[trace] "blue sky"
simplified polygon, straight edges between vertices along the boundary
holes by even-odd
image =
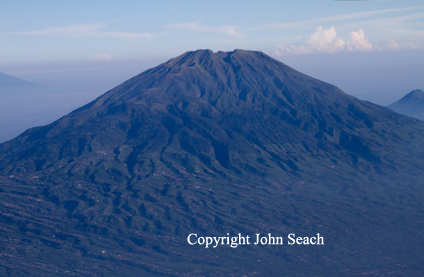
[[[101,61],[129,59],[158,58],[169,58],[189,50],[204,48],[215,50],[232,50],[236,48],[260,50],[275,56],[356,51],[379,51],[416,49],[424,48],[424,2],[403,0],[383,1],[332,1],[324,0],[304,1],[121,1],[17,1],[2,1],[0,13],[0,71],[2,65],[36,62]]]
[[[424,0],[362,1],[299,0],[295,1],[130,1],[101,1],[91,0],[58,1],[0,0],[0,71],[48,87],[43,93],[28,96],[17,95],[16,99],[0,99],[0,127],[7,123],[13,129],[8,138],[30,127],[49,123],[93,99],[122,82],[147,69],[190,50],[203,49],[230,51],[236,49],[259,50],[311,76],[336,85],[349,94],[382,105],[389,105],[413,89],[424,89]],[[24,119],[32,118],[23,125]]]

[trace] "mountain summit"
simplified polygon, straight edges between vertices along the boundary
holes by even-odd
[[[413,90],[402,98],[396,102],[388,106],[391,109],[401,114],[407,115],[418,119],[424,120],[424,92],[421,90]]]
[[[1,223],[5,264],[15,264],[9,271],[16,275],[53,274],[59,270],[85,275],[163,275],[176,276],[199,275],[221,276],[226,275],[242,276],[256,272],[264,276],[279,276],[283,269],[288,275],[358,274],[373,272],[384,275],[389,272],[412,273],[423,272],[421,257],[424,242],[415,232],[423,228],[424,170],[422,166],[424,129],[422,122],[397,114],[386,108],[356,99],[332,85],[307,76],[260,52],[239,50],[213,53],[209,50],[198,50],[181,55],[130,79],[91,102],[49,125],[28,130],[13,140],[0,145],[0,197],[4,207]],[[187,236],[192,233],[202,236],[218,236],[261,233],[285,236],[289,233],[305,236],[320,234],[326,238],[324,247],[248,246],[235,249],[223,246],[212,249],[188,245]],[[386,243],[400,237],[404,238],[394,243]]]

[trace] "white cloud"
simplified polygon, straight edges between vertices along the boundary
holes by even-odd
[[[309,54],[317,52],[331,53],[345,49],[344,48],[346,43],[341,39],[337,38],[337,33],[334,27],[332,27],[325,29],[320,25],[315,32],[311,35],[304,38],[305,45],[301,45],[297,46],[295,45],[291,45],[286,47],[282,46],[277,46],[276,55],[281,55],[282,53],[295,54]]]
[[[358,32],[351,31],[346,42],[344,40],[337,37],[337,33],[334,27],[332,27],[325,29],[320,25],[313,34],[305,37],[304,39],[304,43],[300,45],[278,46],[274,52],[274,54],[278,55],[287,54],[300,54],[325,53],[332,53],[341,51],[345,49],[352,51],[355,50],[374,50],[372,45],[365,37],[364,32],[361,28]],[[395,41],[392,42],[396,43]]]
[[[419,49],[419,47],[415,44],[411,42],[409,42],[409,45],[410,49]]]
[[[177,30],[196,32],[201,32],[218,33],[233,37],[240,37],[243,35],[242,34],[238,32],[238,26],[214,26],[210,27],[199,24],[199,22],[186,22],[188,23],[184,23],[168,25],[168,27],[172,29]]]
[[[108,61],[112,60],[112,59],[111,55],[105,54],[93,54],[92,56],[91,54],[91,59],[95,61]]]
[[[401,48],[398,43],[394,40],[393,39],[389,39],[388,42],[387,48],[391,50],[400,50]]]
[[[330,27],[329,29],[325,29],[324,30],[322,26],[319,26],[315,32],[309,37],[308,42],[309,45],[316,50],[320,52],[333,52],[344,49],[344,46],[345,42],[337,37],[337,35],[336,31],[334,27]]]
[[[149,39],[153,37],[151,33],[143,33],[121,32],[105,32],[100,30],[109,26],[110,24],[101,23],[99,24],[86,24],[74,25],[62,27],[49,28],[24,32],[20,32],[14,33],[19,35],[42,36],[70,37],[108,37],[126,39],[135,39],[140,38]]]
[[[302,21],[284,22],[262,25],[258,29],[266,30],[279,29],[287,29],[301,33],[306,29],[323,24],[328,24],[335,27],[341,39],[345,41],[344,51],[375,50],[385,50],[402,48],[410,48],[409,43],[411,41],[415,44],[420,45],[424,43],[424,11],[423,13],[424,6],[411,7],[394,9],[388,9],[342,14],[331,16],[316,18]],[[312,46],[304,41],[294,45],[298,48],[300,43],[308,49],[295,49],[295,52],[311,52],[309,51],[320,52],[318,49],[310,49]],[[291,45],[290,40],[287,39],[278,41],[288,43],[283,46]],[[361,29],[366,31],[366,36],[361,37]],[[391,39],[395,40],[396,44],[387,42]],[[293,47],[284,52],[293,52]],[[329,51],[324,48],[321,52]],[[372,44],[370,38],[373,38]],[[353,30],[351,36],[349,34]],[[343,43],[339,41],[340,45]]]
[[[348,51],[349,50],[363,50],[367,51],[368,50],[372,50],[373,48],[372,44],[366,39],[365,38],[364,32],[361,28],[358,32],[353,32],[355,31],[350,32],[349,36],[349,40],[346,43]]]

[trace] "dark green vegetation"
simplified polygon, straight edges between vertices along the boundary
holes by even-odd
[[[259,52],[237,50],[229,53],[205,51],[189,52],[134,77],[85,106],[47,126],[30,129],[12,141],[0,145],[1,199],[0,232],[1,236],[0,275],[89,276],[254,276],[276,276],[409,275],[418,276],[424,274],[423,252],[424,208],[424,123],[347,95],[334,86],[306,76]],[[313,236],[319,233],[325,238],[325,246],[247,246],[234,249],[224,245],[212,250],[188,245],[186,238],[192,231],[204,236],[259,233],[285,236],[292,232],[299,236]]]
[[[396,102],[388,106],[391,109],[399,113],[419,119],[424,121],[424,91],[420,90],[413,90],[402,98]]]

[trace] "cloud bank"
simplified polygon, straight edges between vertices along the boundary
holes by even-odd
[[[358,32],[353,32],[355,31],[350,32],[349,36],[349,40],[346,43],[347,49],[352,51],[353,50],[372,50],[373,48],[372,44],[366,39],[365,38],[364,32],[361,28]]]
[[[368,51],[373,50],[373,46],[365,37],[364,32],[361,28],[358,32],[353,31],[349,33],[348,39],[346,41],[337,37],[337,32],[333,26],[325,30],[322,26],[319,26],[313,34],[305,37],[300,45],[278,46],[275,52],[276,55],[291,54],[301,54],[324,53],[332,53],[344,50],[351,51]]]

